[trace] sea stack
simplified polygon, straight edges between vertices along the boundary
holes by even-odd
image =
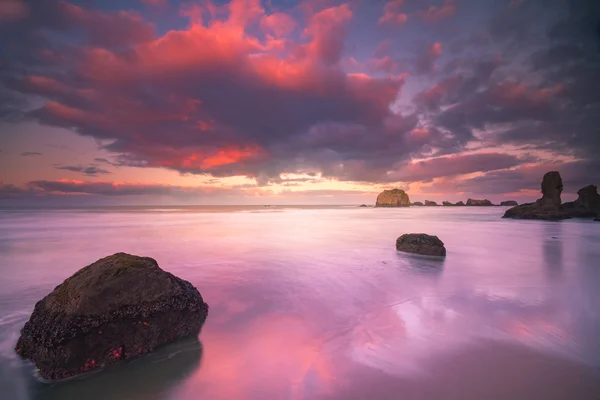
[[[438,206],[438,204],[434,201],[425,200],[424,205],[427,206]]]
[[[513,200],[508,200],[510,201],[502,201],[500,204],[500,206],[509,206],[513,207],[514,206],[518,206],[518,202]]]
[[[600,216],[600,195],[597,190],[597,186],[593,185],[589,185],[577,191],[578,199],[573,202],[568,202],[561,205],[561,210],[566,213],[571,217],[580,218],[593,217]]]
[[[208,307],[198,291],[192,284],[161,269],[153,258],[117,253],[85,267],[68,278],[48,295],[36,304],[32,315],[22,330],[15,352],[35,363],[42,377],[50,380],[66,378],[115,362],[149,352],[162,345],[183,337],[198,334],[207,316]]]
[[[390,190],[386,190],[379,194],[376,201],[376,207],[410,207],[410,202],[409,197],[404,190],[398,189],[394,189]]]
[[[561,210],[561,195],[563,188],[562,179],[558,171],[551,171],[544,175],[541,186],[542,197],[533,203],[527,203],[513,207],[506,211],[503,218],[524,219],[557,220],[565,219],[571,217]]]
[[[486,199],[482,200],[478,200],[469,198],[467,201],[466,206],[493,206],[493,204],[490,200]]]
[[[422,233],[413,233],[409,234],[404,234],[397,239],[396,244],[396,250],[416,254],[431,256],[444,257],[446,254],[446,250],[442,241],[438,237]]]

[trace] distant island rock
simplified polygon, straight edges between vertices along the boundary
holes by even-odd
[[[376,202],[376,207],[410,207],[410,202],[409,197],[404,190],[398,189],[394,189],[390,190],[385,190],[378,195]]]
[[[456,205],[448,201],[443,201],[442,204],[444,206],[454,206]]]
[[[457,202],[455,205],[458,206],[465,206],[465,203],[462,201]]]
[[[365,204],[362,204],[358,207],[369,207]]]
[[[421,202],[417,201],[413,203],[410,205],[417,206],[423,206],[425,205]]]
[[[518,202],[513,200],[508,200],[510,201],[502,201],[500,204],[500,206],[518,206]]]
[[[487,199],[481,200],[473,199],[469,198],[467,201],[466,206],[492,206],[494,205],[491,201]]]
[[[511,208],[505,212],[503,218],[524,219],[555,220],[570,218],[570,216],[561,209],[561,194],[563,190],[563,183],[559,171],[551,171],[544,175],[541,185],[542,197],[535,202],[522,204]]]
[[[438,206],[438,204],[434,201],[425,200],[424,205],[427,206]]]
[[[399,251],[416,254],[442,257],[446,256],[446,250],[443,242],[436,236],[429,235],[422,233],[413,233],[409,234],[404,234],[399,237],[396,242],[396,249]]]
[[[153,258],[118,253],[99,260],[83,268],[71,276],[35,305],[34,311],[22,330],[15,349],[21,356],[34,362],[43,378],[58,379],[70,377],[123,359],[127,359],[153,350],[157,347],[182,337],[198,334],[207,316],[208,307],[198,291],[192,284],[161,269]]]

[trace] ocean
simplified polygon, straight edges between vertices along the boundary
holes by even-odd
[[[503,207],[451,207],[386,209],[350,207],[239,207],[127,207],[38,210],[0,209],[0,398],[10,400],[89,399],[148,400],[315,399],[319,400],[374,399],[406,400],[448,399],[469,400],[600,399],[600,223],[574,220],[555,222],[502,220]],[[36,302],[78,269],[117,251],[156,258],[162,268],[195,284],[211,309],[200,335],[164,347],[147,356],[113,365],[93,374],[50,384],[39,381],[32,365],[16,356],[13,347]],[[395,239],[411,231],[436,235],[446,244],[447,256],[444,261],[396,252]]]

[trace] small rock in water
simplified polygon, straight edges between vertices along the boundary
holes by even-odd
[[[397,239],[396,244],[396,250],[416,254],[431,256],[446,257],[446,250],[443,242],[436,236],[429,235],[422,233],[413,233],[411,234],[404,234]]]
[[[99,260],[75,273],[35,305],[33,313],[21,332],[15,351],[36,364],[42,377],[50,380],[65,378],[94,369],[113,362],[142,354],[182,337],[198,334],[207,316],[208,307],[198,291],[192,284],[161,269],[154,259],[119,253]]]

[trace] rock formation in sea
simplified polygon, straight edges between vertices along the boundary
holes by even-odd
[[[425,200],[424,205],[427,206],[438,206],[438,204],[434,201]]]
[[[415,206],[423,206],[425,205],[421,202],[417,201],[415,202],[414,202],[410,205]]]
[[[83,268],[68,278],[43,299],[37,302],[30,318],[22,330],[15,349],[17,353],[35,363],[42,377],[50,380],[65,378],[115,362],[149,352],[162,345],[183,337],[198,334],[207,316],[208,307],[198,291],[192,284],[161,269],[154,259],[118,253],[99,260]]]
[[[443,201],[442,204],[444,206],[454,206],[456,205],[448,201]]]
[[[503,218],[524,219],[559,220],[571,217],[561,209],[561,195],[563,188],[562,179],[558,171],[551,171],[544,175],[541,186],[542,197],[535,202],[522,204],[511,208],[505,212]]]
[[[482,200],[478,200],[469,198],[467,201],[466,205],[469,206],[493,206],[493,204],[490,200],[486,199]]]
[[[365,204],[362,204],[358,207],[364,207],[362,208],[367,207],[369,207]]]
[[[410,202],[409,197],[404,190],[398,189],[394,189],[390,190],[385,190],[378,195],[376,202],[376,207],[410,207]]]
[[[409,234],[404,234],[399,237],[396,242],[396,250],[416,254],[431,256],[437,256],[444,257],[446,254],[446,250],[442,241],[436,236],[429,235],[422,233],[413,233]]]
[[[457,202],[455,205],[458,206],[465,206],[465,203],[462,201]]]
[[[518,202],[513,200],[508,200],[510,201],[502,201],[500,204],[500,206],[518,206]]]
[[[566,213],[571,217],[580,218],[593,217],[600,216],[600,195],[597,190],[597,186],[593,185],[589,185],[577,191],[578,199],[572,202],[563,203],[561,206],[561,210]]]

